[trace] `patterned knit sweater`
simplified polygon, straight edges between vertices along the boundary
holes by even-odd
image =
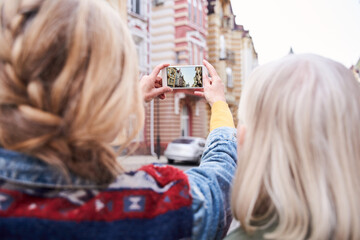
[[[193,217],[191,208],[192,200],[189,189],[189,185],[187,177],[181,170],[168,166],[147,165],[136,171],[123,174],[105,189],[83,184],[70,186],[53,184],[51,179],[47,179],[41,172],[43,165],[32,158],[28,158],[24,156],[22,160],[35,161],[34,164],[40,166],[40,172],[31,179],[21,176],[21,170],[18,176],[3,173],[0,182],[0,239],[190,239]],[[7,151],[6,155],[10,158],[19,153]],[[0,149],[4,153],[5,149]]]

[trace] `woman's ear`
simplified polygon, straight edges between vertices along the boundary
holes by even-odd
[[[239,125],[237,129],[237,135],[238,147],[240,147],[244,144],[246,132],[246,129],[244,125]]]

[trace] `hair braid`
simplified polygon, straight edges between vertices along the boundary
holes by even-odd
[[[112,10],[101,1],[45,0],[16,0],[0,2],[1,9],[0,26],[0,85],[0,144],[5,148],[23,152],[37,157],[50,164],[58,166],[66,173],[70,171],[78,175],[101,183],[108,182],[123,169],[116,163],[116,156],[109,144],[119,133],[129,128],[129,116],[136,116],[138,121],[135,130],[127,131],[121,143],[124,147],[129,143],[129,136],[134,136],[141,127],[143,119],[143,111],[141,98],[137,85],[137,77],[136,60],[126,60],[126,56],[133,56],[135,50],[126,26]],[[119,101],[133,101],[132,105],[120,107]],[[99,66],[100,61],[108,64]],[[117,47],[121,41],[123,47]],[[132,94],[128,89],[134,89]]]

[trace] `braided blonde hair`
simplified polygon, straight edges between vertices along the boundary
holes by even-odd
[[[143,103],[138,84],[138,73],[135,47],[125,24],[119,16],[105,1],[93,0],[14,0],[0,2],[0,143],[4,148],[21,152],[40,158],[47,163],[58,167],[67,173],[72,172],[82,177],[101,183],[110,182],[123,169],[116,163],[116,156],[110,144],[115,138],[122,147],[126,147],[142,127],[144,116]]]
[[[316,55],[305,54],[303,55],[293,55],[261,66],[253,72],[244,88],[239,110],[239,116],[246,129],[246,136],[243,145],[239,147],[239,154],[238,166],[234,181],[232,197],[232,208],[235,218],[240,220],[242,227],[249,231],[260,229],[271,229],[264,237],[270,239],[360,239],[360,86],[349,69],[336,62]]]

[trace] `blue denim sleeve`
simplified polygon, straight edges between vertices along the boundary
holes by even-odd
[[[226,233],[230,225],[232,218],[230,207],[230,191],[233,177],[236,167],[237,154],[236,145],[236,129],[228,127],[220,127],[212,131],[207,138],[207,145],[202,157],[201,163],[199,167],[193,168],[185,172],[188,176],[193,199],[192,208],[194,214],[192,236],[193,239],[222,239]]]

